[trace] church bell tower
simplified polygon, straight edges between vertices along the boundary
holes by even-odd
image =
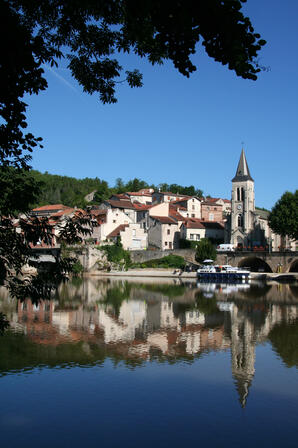
[[[254,181],[251,177],[243,148],[242,150],[235,177],[232,180],[232,195],[231,228],[231,242],[235,247],[238,246],[242,247],[250,245],[252,242],[252,235],[254,227],[255,197],[254,199]]]

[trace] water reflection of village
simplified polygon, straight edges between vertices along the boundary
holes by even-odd
[[[10,320],[12,329],[25,334],[33,343],[55,347],[65,343],[83,342],[83,349],[86,355],[97,347],[105,347],[105,356],[113,356],[126,361],[144,361],[152,359],[167,359],[172,361],[191,360],[205,352],[216,350],[231,350],[232,373],[242,406],[245,406],[249,388],[255,372],[255,345],[266,341],[271,330],[281,322],[292,323],[298,319],[298,303],[297,288],[286,285],[223,285],[187,283],[189,284],[157,283],[152,279],[142,283],[122,281],[98,281],[91,279],[82,281],[78,279],[71,283],[61,285],[57,296],[53,300],[34,304],[29,300],[16,303],[4,297],[2,301],[2,309]]]

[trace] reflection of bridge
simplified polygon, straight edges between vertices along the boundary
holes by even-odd
[[[242,251],[242,252],[225,253],[217,254],[216,263],[221,264],[229,264],[233,266],[244,267],[250,267],[252,271],[269,272],[277,272],[280,266],[281,272],[298,272],[298,252],[272,252],[270,253],[266,251],[261,252],[246,252]]]

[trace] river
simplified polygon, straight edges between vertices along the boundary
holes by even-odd
[[[78,278],[60,286],[52,300],[34,304],[28,299],[22,302],[13,301],[3,287],[0,291],[0,311],[5,312],[11,326],[0,339],[0,436],[2,447],[143,447],[178,447],[187,446],[232,447],[296,447],[298,414],[298,286],[274,283],[270,284],[257,283],[233,285],[198,284],[194,281],[144,279],[82,279]]]

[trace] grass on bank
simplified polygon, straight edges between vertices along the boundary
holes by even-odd
[[[184,269],[186,263],[182,256],[174,255],[171,254],[162,258],[149,260],[141,263],[136,263],[132,264],[131,268],[169,268]]]

